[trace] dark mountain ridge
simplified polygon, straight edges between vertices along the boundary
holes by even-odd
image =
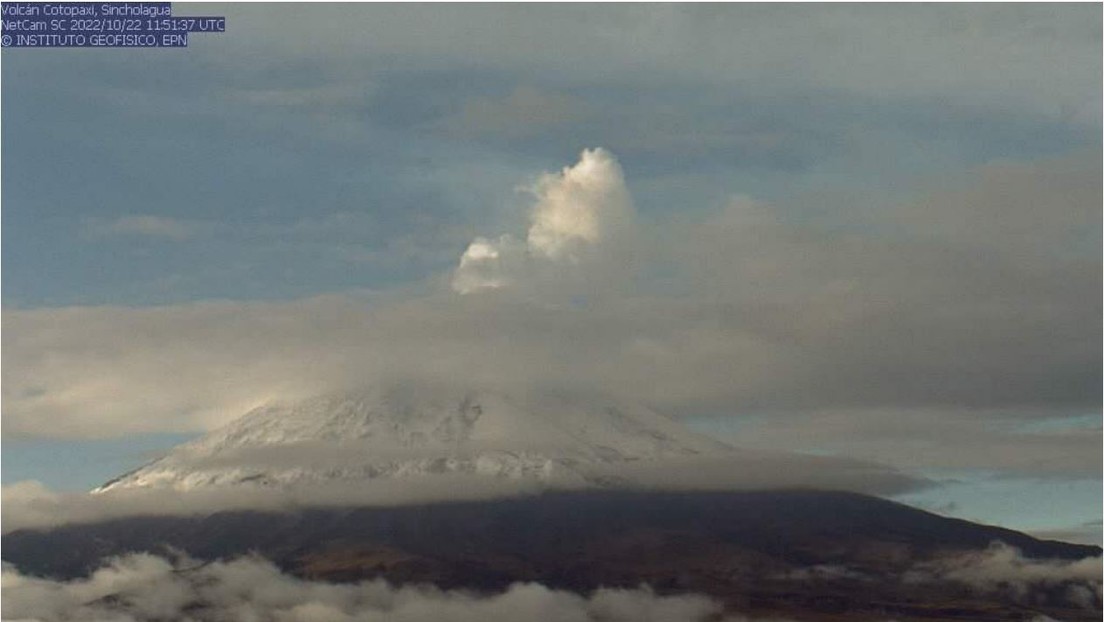
[[[725,492],[660,492],[589,490],[490,500],[393,507],[318,508],[284,512],[226,512],[197,517],[139,517],[39,531],[23,530],[3,536],[3,558],[27,573],[59,578],[85,576],[107,557],[132,552],[181,552],[199,560],[225,559],[250,554],[262,555],[292,574],[313,579],[347,581],[381,577],[395,583],[431,583],[441,587],[496,591],[518,581],[533,581],[557,588],[586,591],[601,587],[650,585],[659,592],[700,592],[719,598],[737,612],[815,616],[891,614],[900,619],[1029,619],[1039,611],[1064,620],[1099,618],[1099,595],[1088,610],[1066,598],[1063,584],[1039,586],[1023,594],[984,593],[953,582],[917,583],[903,579],[911,570],[953,555],[984,552],[995,541],[1016,548],[1028,559],[1071,560],[1100,556],[1101,548],[1038,539],[1018,532],[940,516],[883,499],[852,493],[804,490]]]

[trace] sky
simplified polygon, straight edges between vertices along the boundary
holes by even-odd
[[[1096,543],[1101,535],[1101,194],[1101,7],[1093,4],[971,5],[177,5],[175,15],[226,15],[227,33],[193,36],[186,50],[5,50],[0,55],[3,347],[3,484],[35,479],[59,491],[87,489],[264,402],[405,375],[470,383],[605,392],[632,398],[738,446],[870,460],[935,482],[901,499],[942,513]]]

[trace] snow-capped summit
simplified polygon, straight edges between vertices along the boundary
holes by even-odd
[[[167,488],[186,490],[217,486],[243,485],[273,487],[318,482],[420,477],[448,473],[535,480],[551,484],[584,485],[610,485],[608,467],[622,463],[662,460],[666,458],[727,454],[731,447],[697,434],[647,408],[608,401],[592,402],[550,397],[523,398],[485,391],[464,391],[397,385],[264,406],[201,438],[178,447],[164,457],[101,486],[95,492],[129,488]]]

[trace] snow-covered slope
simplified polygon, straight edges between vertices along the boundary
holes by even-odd
[[[181,490],[238,485],[273,487],[318,482],[422,477],[445,473],[465,473],[498,478],[533,479],[551,484],[580,485],[611,485],[608,467],[621,463],[661,460],[676,457],[722,455],[733,451],[728,446],[690,431],[677,423],[643,407],[603,401],[591,402],[553,398],[518,398],[490,392],[442,390],[408,386],[392,386],[261,407],[209,435],[175,449],[165,457],[103,485],[96,492],[129,488],[169,488]]]

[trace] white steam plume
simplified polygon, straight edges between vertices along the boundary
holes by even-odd
[[[621,245],[633,226],[634,211],[621,168],[610,152],[599,148],[583,151],[577,164],[563,169],[559,174],[544,174],[531,189],[536,199],[530,216],[531,224],[524,242],[509,234],[493,239],[478,237],[470,244],[453,275],[452,288],[462,294],[505,287],[538,279],[557,279],[570,275],[573,267],[604,260]]]

